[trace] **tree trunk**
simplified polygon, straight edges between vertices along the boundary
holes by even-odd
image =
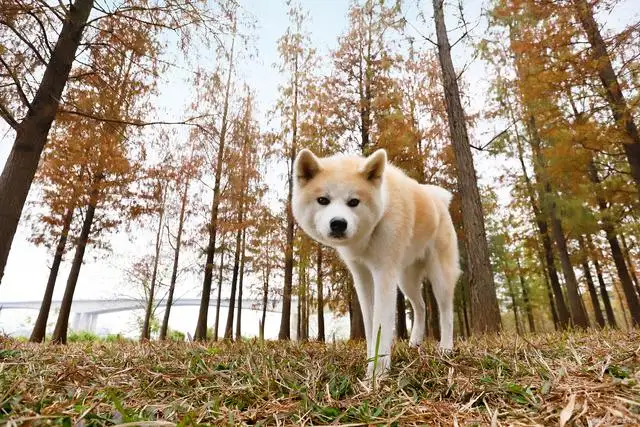
[[[66,285],[57,320],[52,337],[52,342],[59,344],[66,344],[69,318],[70,316],[73,297],[81,268],[86,247],[88,242],[95,213],[97,202],[98,194],[97,190],[93,190],[90,199],[85,216],[80,236],[77,245],[68,279]]]
[[[507,283],[509,293],[512,303],[512,310],[514,314],[514,317],[516,332],[519,335],[523,334],[521,329],[519,314],[517,304],[515,293],[512,282],[508,275],[505,274],[505,276]]]
[[[227,319],[224,336],[224,340],[233,340],[233,326],[236,294],[239,272],[242,230],[238,230],[236,233],[236,243],[232,278],[229,302]]]
[[[594,284],[593,279],[589,265],[587,255],[587,249],[583,238],[581,235],[578,239],[581,253],[581,262],[592,304],[596,321],[601,328],[605,328],[605,321],[599,302],[597,291]]]
[[[319,242],[317,245],[317,290],[318,294],[317,301],[318,334],[317,340],[321,342],[325,342],[324,308],[323,276],[323,272],[322,268],[323,264],[323,255],[322,246]]]
[[[214,326],[214,341],[217,341],[219,337],[219,320],[220,316],[221,296],[221,292],[223,279],[223,275],[224,259],[225,252],[223,249],[220,254],[219,274],[218,281],[218,287],[217,298],[215,319]]]
[[[601,223],[601,227],[605,232],[607,240],[610,246],[612,255],[628,305],[634,327],[640,326],[640,302],[632,281],[629,274],[622,250],[618,241],[612,219],[610,218],[608,210],[607,202],[602,195],[600,190],[596,188],[596,200],[602,214]],[[600,179],[595,165],[592,158],[588,165],[588,171],[591,181],[598,187],[600,183]]]
[[[281,320],[278,338],[280,340],[290,340],[290,335],[291,299],[293,279],[293,248],[295,233],[295,224],[292,209],[292,198],[293,190],[294,170],[293,170],[295,158],[297,154],[298,108],[298,96],[299,92],[298,81],[298,54],[296,54],[294,62],[293,89],[294,100],[293,105],[292,128],[292,140],[289,154],[288,185],[288,190],[286,210],[286,237],[284,271],[283,302]]]
[[[210,222],[208,227],[209,235],[208,245],[206,251],[206,260],[201,300],[196,328],[193,339],[203,341],[207,339],[207,322],[213,273],[215,250],[217,234],[217,226],[220,197],[220,184],[222,175],[223,161],[225,150],[225,146],[228,123],[228,112],[233,66],[236,29],[236,23],[234,17],[233,30],[233,35],[229,59],[229,65],[226,84],[222,118],[217,156]]]
[[[408,335],[406,319],[406,309],[405,298],[400,289],[397,289],[396,300],[396,335],[399,340],[404,340],[408,339]]]
[[[438,49],[444,87],[446,107],[457,169],[458,183],[462,204],[463,227],[465,235],[471,295],[472,326],[475,333],[498,332],[501,327],[501,321],[495,285],[491,267],[484,223],[484,218],[474,165],[466,127],[466,119],[461,102],[457,78],[451,58],[450,46],[444,19],[443,0],[433,0]]]
[[[1,283],[13,238],[15,234],[29,190],[37,169],[42,152],[46,144],[49,131],[57,112],[64,88],[67,82],[86,23],[94,4],[94,0],[76,0],[73,4],[67,6],[68,12],[37,91],[28,109],[28,113],[21,123],[15,127],[16,137],[0,177],[0,250],[0,283]]]
[[[242,234],[242,247],[241,251],[240,274],[238,286],[237,314],[236,321],[236,341],[240,341],[242,337],[241,327],[242,313],[242,306],[243,288],[245,268],[245,263],[246,255],[245,257],[246,239],[246,229],[243,229]]]
[[[535,333],[535,323],[533,314],[533,310],[529,296],[530,294],[529,288],[525,281],[520,263],[520,259],[516,257],[516,262],[517,266],[519,279],[521,287],[522,295],[526,313],[529,328],[529,332]],[[551,301],[553,304],[553,300],[551,297]]]
[[[574,0],[578,18],[586,34],[592,49],[592,53],[598,68],[599,77],[614,118],[619,127],[627,135],[627,140],[622,143],[638,193],[640,196],[640,134],[622,90],[616,74],[612,65],[611,58],[594,17],[591,5],[585,0]]]
[[[363,318],[360,304],[353,284],[349,284],[350,294],[350,340],[362,340],[366,339],[366,337]]]
[[[181,198],[181,205],[179,217],[178,229],[176,239],[176,245],[174,249],[174,256],[172,272],[170,284],[166,302],[165,310],[159,336],[160,340],[165,340],[167,335],[171,308],[172,308],[174,294],[179,264],[179,258],[181,247],[183,229],[188,198],[189,180],[188,178],[185,180],[184,191]]]
[[[47,323],[50,310],[54,290],[60,266],[64,253],[69,232],[73,217],[75,206],[67,208],[63,220],[63,227],[57,244],[55,253],[40,310],[30,337],[30,342],[42,342],[45,340]]]
[[[516,133],[516,142],[519,161],[521,166],[530,204],[534,214],[536,224],[543,248],[543,256],[541,260],[546,269],[545,279],[547,279],[554,296],[550,296],[550,302],[554,324],[562,329],[568,328],[570,321],[570,315],[564,297],[555,264],[552,241],[549,232],[548,223],[546,217],[546,212],[542,211],[538,201],[536,201],[536,192],[529,176],[527,170],[524,160],[524,151],[520,139],[520,135]],[[532,123],[530,120],[527,126],[532,139],[536,130],[532,128]],[[538,181],[542,181],[540,177],[534,162],[534,172]],[[511,116],[515,121],[515,117]]]
[[[159,214],[158,227],[156,237],[154,260],[154,264],[147,303],[141,336],[141,340],[150,340],[150,323],[153,311],[153,308],[157,278],[157,274],[162,243],[162,235],[164,220],[164,206],[166,194],[166,186],[163,190],[162,201],[161,200],[162,205]]]
[[[552,232],[558,252],[558,256],[561,262],[567,288],[567,294],[573,325],[574,327],[589,328],[589,321],[586,313],[584,310],[579,293],[577,280],[569,256],[566,239],[561,221],[556,215],[555,206],[555,202],[551,201],[551,209],[550,213],[551,217]],[[546,193],[549,194],[549,189]]]
[[[266,275],[263,287],[263,294],[262,315],[261,319],[259,323],[259,327],[260,331],[259,330],[260,339],[264,341],[264,334],[266,318],[266,314],[268,301],[269,283],[270,271],[270,267],[267,267]]]
[[[640,286],[634,264],[631,259],[630,255],[630,251],[627,245],[626,240],[623,234],[620,234],[620,239],[622,244],[623,252],[627,265],[628,265],[629,273],[634,284],[639,297],[640,297]]]
[[[612,306],[603,276],[603,273],[594,247],[590,235],[587,235],[587,244],[590,251],[592,255],[592,260],[595,268],[600,290],[600,294],[604,304],[605,308],[605,312],[607,316],[607,322],[611,328],[617,328],[617,324]]]

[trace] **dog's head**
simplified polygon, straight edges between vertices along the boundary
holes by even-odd
[[[387,159],[385,150],[378,150],[367,158],[355,156],[335,156],[324,158],[318,158],[310,150],[304,149],[297,156],[294,165],[293,213],[298,223],[306,233],[319,242],[332,247],[346,246],[359,241],[364,237],[370,235],[384,212],[384,205],[382,185]]]

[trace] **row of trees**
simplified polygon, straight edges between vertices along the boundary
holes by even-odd
[[[146,304],[140,335],[149,340],[159,301],[167,301],[158,337],[167,337],[171,305],[179,285],[195,277],[202,278],[201,303],[194,339],[220,338],[220,301],[224,295],[230,300],[223,338],[241,337],[243,296],[250,294],[262,300],[262,335],[269,300],[282,298],[283,306],[278,338],[290,340],[293,325],[298,337],[307,340],[314,311],[317,317],[318,339],[325,340],[324,308],[350,314],[352,338],[364,338],[362,317],[349,274],[332,250],[314,243],[297,229],[290,210],[293,160],[302,146],[322,155],[351,150],[365,155],[383,146],[392,161],[416,179],[450,188],[455,194],[451,209],[460,237],[464,272],[455,295],[459,335],[499,331],[506,324],[520,332],[547,329],[547,322],[558,328],[597,326],[619,326],[621,315],[630,326],[640,323],[640,288],[636,274],[638,191],[636,126],[639,48],[637,26],[612,35],[600,34],[593,10],[607,5],[579,0],[563,2],[496,0],[491,5],[488,36],[473,46],[491,70],[490,101],[485,115],[469,115],[462,109],[471,92],[453,65],[445,20],[444,1],[433,0],[435,39],[411,33],[402,2],[356,1],[349,8],[348,27],[328,57],[317,54],[307,30],[308,16],[299,4],[288,2],[290,25],[278,42],[282,81],[277,102],[270,110],[271,129],[263,126],[252,88],[240,80],[238,70],[246,55],[251,25],[234,2],[219,2],[213,9],[204,3],[156,3],[105,10],[89,1],[77,0],[72,6],[9,2],[0,24],[3,43],[0,104],[3,119],[16,131],[16,142],[0,179],[0,237],[0,279],[32,178],[34,206],[27,219],[34,226],[33,241],[53,249],[53,260],[43,302],[31,339],[44,340],[53,291],[64,255],[73,248],[74,256],[52,340],[65,343],[71,305],[86,249],[109,251],[109,232],[147,230],[149,251],[125,268],[129,282],[140,284]],[[215,69],[194,71],[189,78],[196,91],[189,118],[175,120],[182,128],[150,121],[161,72],[172,67],[172,55],[185,56],[203,46],[216,53]],[[477,182],[469,133],[480,120],[504,125],[505,129],[481,148],[504,166],[499,184],[482,188]],[[437,337],[437,311],[429,286],[425,286],[429,335]],[[398,290],[397,336],[407,337],[405,299]],[[169,31],[179,31],[181,43],[168,48]],[[292,298],[297,299],[297,324],[291,325]],[[507,207],[496,194],[506,188],[511,196]],[[28,73],[43,76],[39,85],[24,77]],[[213,321],[209,317],[212,293],[217,302]],[[283,189],[267,184],[285,180]]]

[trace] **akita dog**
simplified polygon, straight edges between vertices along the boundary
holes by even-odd
[[[460,274],[457,238],[448,208],[452,197],[451,193],[437,186],[421,185],[387,162],[386,152],[381,149],[366,158],[349,155],[341,155],[319,158],[305,148],[298,155],[294,164],[294,186],[292,206],[294,217],[303,230],[314,239],[325,245],[335,248],[351,272],[363,315],[369,360],[368,375],[384,373],[390,365],[396,309],[396,294],[398,285],[412,305],[414,318],[409,344],[416,347],[423,341],[425,326],[425,304],[422,294],[422,282],[425,277],[429,279],[439,310],[441,336],[440,349],[446,351],[453,348],[453,305],[455,285]],[[378,331],[380,335],[377,352],[377,367],[373,365]]]

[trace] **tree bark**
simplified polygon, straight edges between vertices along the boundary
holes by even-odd
[[[522,333],[518,309],[515,293],[512,282],[509,276],[505,274],[505,276],[509,293],[512,303],[512,310],[514,314],[514,317],[516,332],[520,336]]]
[[[404,340],[408,339],[408,335],[406,319],[406,309],[405,298],[400,289],[397,289],[396,300],[396,335],[399,340]]]
[[[534,214],[536,224],[543,248],[543,256],[542,261],[546,268],[546,278],[553,294],[550,298],[550,302],[554,324],[560,326],[561,329],[567,329],[570,323],[570,315],[565,301],[557,271],[553,251],[553,246],[549,232],[546,212],[542,212],[541,207],[536,199],[536,192],[529,176],[527,170],[524,160],[524,151],[520,139],[520,135],[516,134],[516,143],[519,161],[521,166],[530,204]],[[531,138],[534,138],[534,133],[536,130],[531,128],[532,124],[531,119],[527,125]],[[534,173],[538,181],[542,181],[540,177],[534,162]],[[555,297],[555,304],[553,300]]]
[[[227,319],[224,336],[225,340],[233,340],[233,326],[236,294],[239,272],[241,245],[242,230],[238,230],[236,233],[236,244],[235,249],[233,271],[231,287],[228,310]],[[242,210],[239,211],[239,222],[242,223]]]
[[[203,341],[207,339],[207,322],[213,273],[215,250],[217,234],[217,227],[220,197],[220,189],[227,131],[228,125],[228,115],[230,91],[234,65],[234,51],[236,31],[236,22],[234,17],[233,28],[233,34],[229,59],[229,66],[227,72],[227,77],[219,142],[216,164],[214,185],[210,221],[208,229],[209,233],[209,238],[206,253],[206,260],[201,300],[196,328],[193,339]]]
[[[535,333],[535,323],[533,314],[533,310],[530,299],[530,291],[528,286],[524,278],[521,267],[519,258],[516,258],[516,262],[517,266],[519,279],[522,293],[523,300],[527,317],[528,324],[529,328],[529,332]],[[550,302],[553,302],[552,298]]]
[[[350,340],[362,340],[366,339],[366,337],[363,318],[360,304],[353,284],[349,283],[350,295]]]
[[[25,117],[16,128],[16,137],[0,178],[0,251],[0,283],[1,283],[12,243],[30,187],[35,175],[42,152],[46,144],[49,131],[57,112],[64,88],[67,82],[86,23],[94,4],[94,0],[76,0],[69,7],[62,28],[43,75],[41,82]]]
[[[57,320],[52,337],[52,342],[58,344],[66,344],[67,338],[68,325],[73,298],[83,260],[84,255],[91,231],[97,203],[98,195],[98,191],[93,189],[87,208],[80,236],[78,241],[71,268],[66,285]]]
[[[617,328],[617,324],[612,306],[603,276],[603,273],[590,235],[587,235],[587,242],[588,248],[592,256],[592,260],[595,268],[600,290],[600,294],[603,301],[605,307],[605,311],[607,318],[607,322],[611,328]]]
[[[142,331],[141,340],[150,340],[150,323],[153,311],[156,284],[157,280],[157,274],[162,243],[162,235],[164,220],[164,206],[166,194],[166,186],[163,190],[162,201],[161,200],[162,206],[159,213],[158,226],[156,237],[153,271],[149,291]]]
[[[242,315],[242,308],[243,288],[245,268],[245,263],[246,257],[245,253],[246,245],[246,229],[243,229],[242,234],[242,243],[239,279],[238,288],[237,312],[236,323],[236,341],[240,341],[242,337],[241,327]]]
[[[630,255],[630,251],[627,245],[626,240],[623,234],[620,234],[620,239],[622,244],[623,252],[629,270],[630,276],[632,280],[635,285],[639,298],[640,296],[640,284],[638,280],[637,274],[635,270],[634,264],[631,259]]]
[[[288,183],[288,190],[286,210],[286,235],[285,256],[284,271],[283,304],[278,340],[290,340],[290,332],[291,302],[293,279],[293,248],[295,232],[295,224],[292,209],[292,201],[294,172],[293,168],[297,150],[298,114],[298,97],[299,93],[298,70],[298,54],[295,55],[293,74],[293,92],[294,98],[293,102],[292,131],[292,140],[289,154]]]
[[[319,242],[317,245],[317,257],[316,259],[317,263],[316,267],[317,273],[317,308],[318,330],[318,335],[317,340],[324,343],[326,338],[325,335],[324,312],[324,305],[323,272],[323,253],[322,246]]]
[[[574,4],[578,18],[586,34],[592,49],[592,53],[597,65],[599,77],[614,118],[619,127],[627,135],[627,140],[622,143],[630,168],[631,174],[635,183],[637,192],[640,197],[640,134],[615,72],[613,68],[611,58],[594,17],[593,10],[590,4],[585,0],[574,0]]]
[[[50,310],[54,290],[59,270],[64,253],[73,217],[75,206],[68,207],[63,218],[63,227],[57,244],[55,253],[45,291],[39,313],[37,318],[30,338],[30,342],[44,342],[46,334],[46,328]]]
[[[607,240],[609,244],[614,262],[627,302],[631,316],[633,326],[636,327],[640,326],[640,303],[626,264],[623,253],[618,240],[612,220],[609,215],[607,203],[598,187],[596,190],[596,201],[602,214],[601,223],[601,227],[605,232]],[[599,186],[600,180],[596,167],[592,158],[588,165],[588,171],[590,179],[594,185]]]
[[[221,293],[223,278],[224,258],[225,252],[223,249],[220,254],[219,274],[218,281],[217,299],[216,308],[214,327],[214,338],[213,336],[214,341],[217,341],[219,337],[219,321],[220,315],[221,297]]]
[[[264,341],[264,334],[266,318],[266,313],[267,309],[269,288],[270,269],[270,265],[267,264],[265,277],[263,286],[262,315],[259,325],[259,331],[260,339]]]
[[[167,335],[171,308],[172,308],[174,294],[179,264],[179,257],[181,248],[182,238],[187,202],[188,198],[189,180],[190,179],[186,178],[183,193],[181,199],[181,205],[179,217],[178,229],[176,239],[176,245],[174,249],[174,256],[172,272],[166,303],[165,310],[159,336],[160,340],[165,340]]]
[[[587,256],[587,249],[583,238],[581,235],[578,239],[581,253],[581,262],[592,304],[596,321],[601,328],[605,328],[605,321],[599,302],[597,291],[595,287]]]
[[[466,119],[461,102],[457,78],[451,58],[451,51],[444,19],[443,0],[433,0],[438,49],[443,81],[446,107],[457,169],[458,185],[462,203],[463,228],[465,235],[471,295],[472,326],[475,333],[498,332],[501,328],[501,321],[494,279],[492,274],[480,195],[466,126]]]

